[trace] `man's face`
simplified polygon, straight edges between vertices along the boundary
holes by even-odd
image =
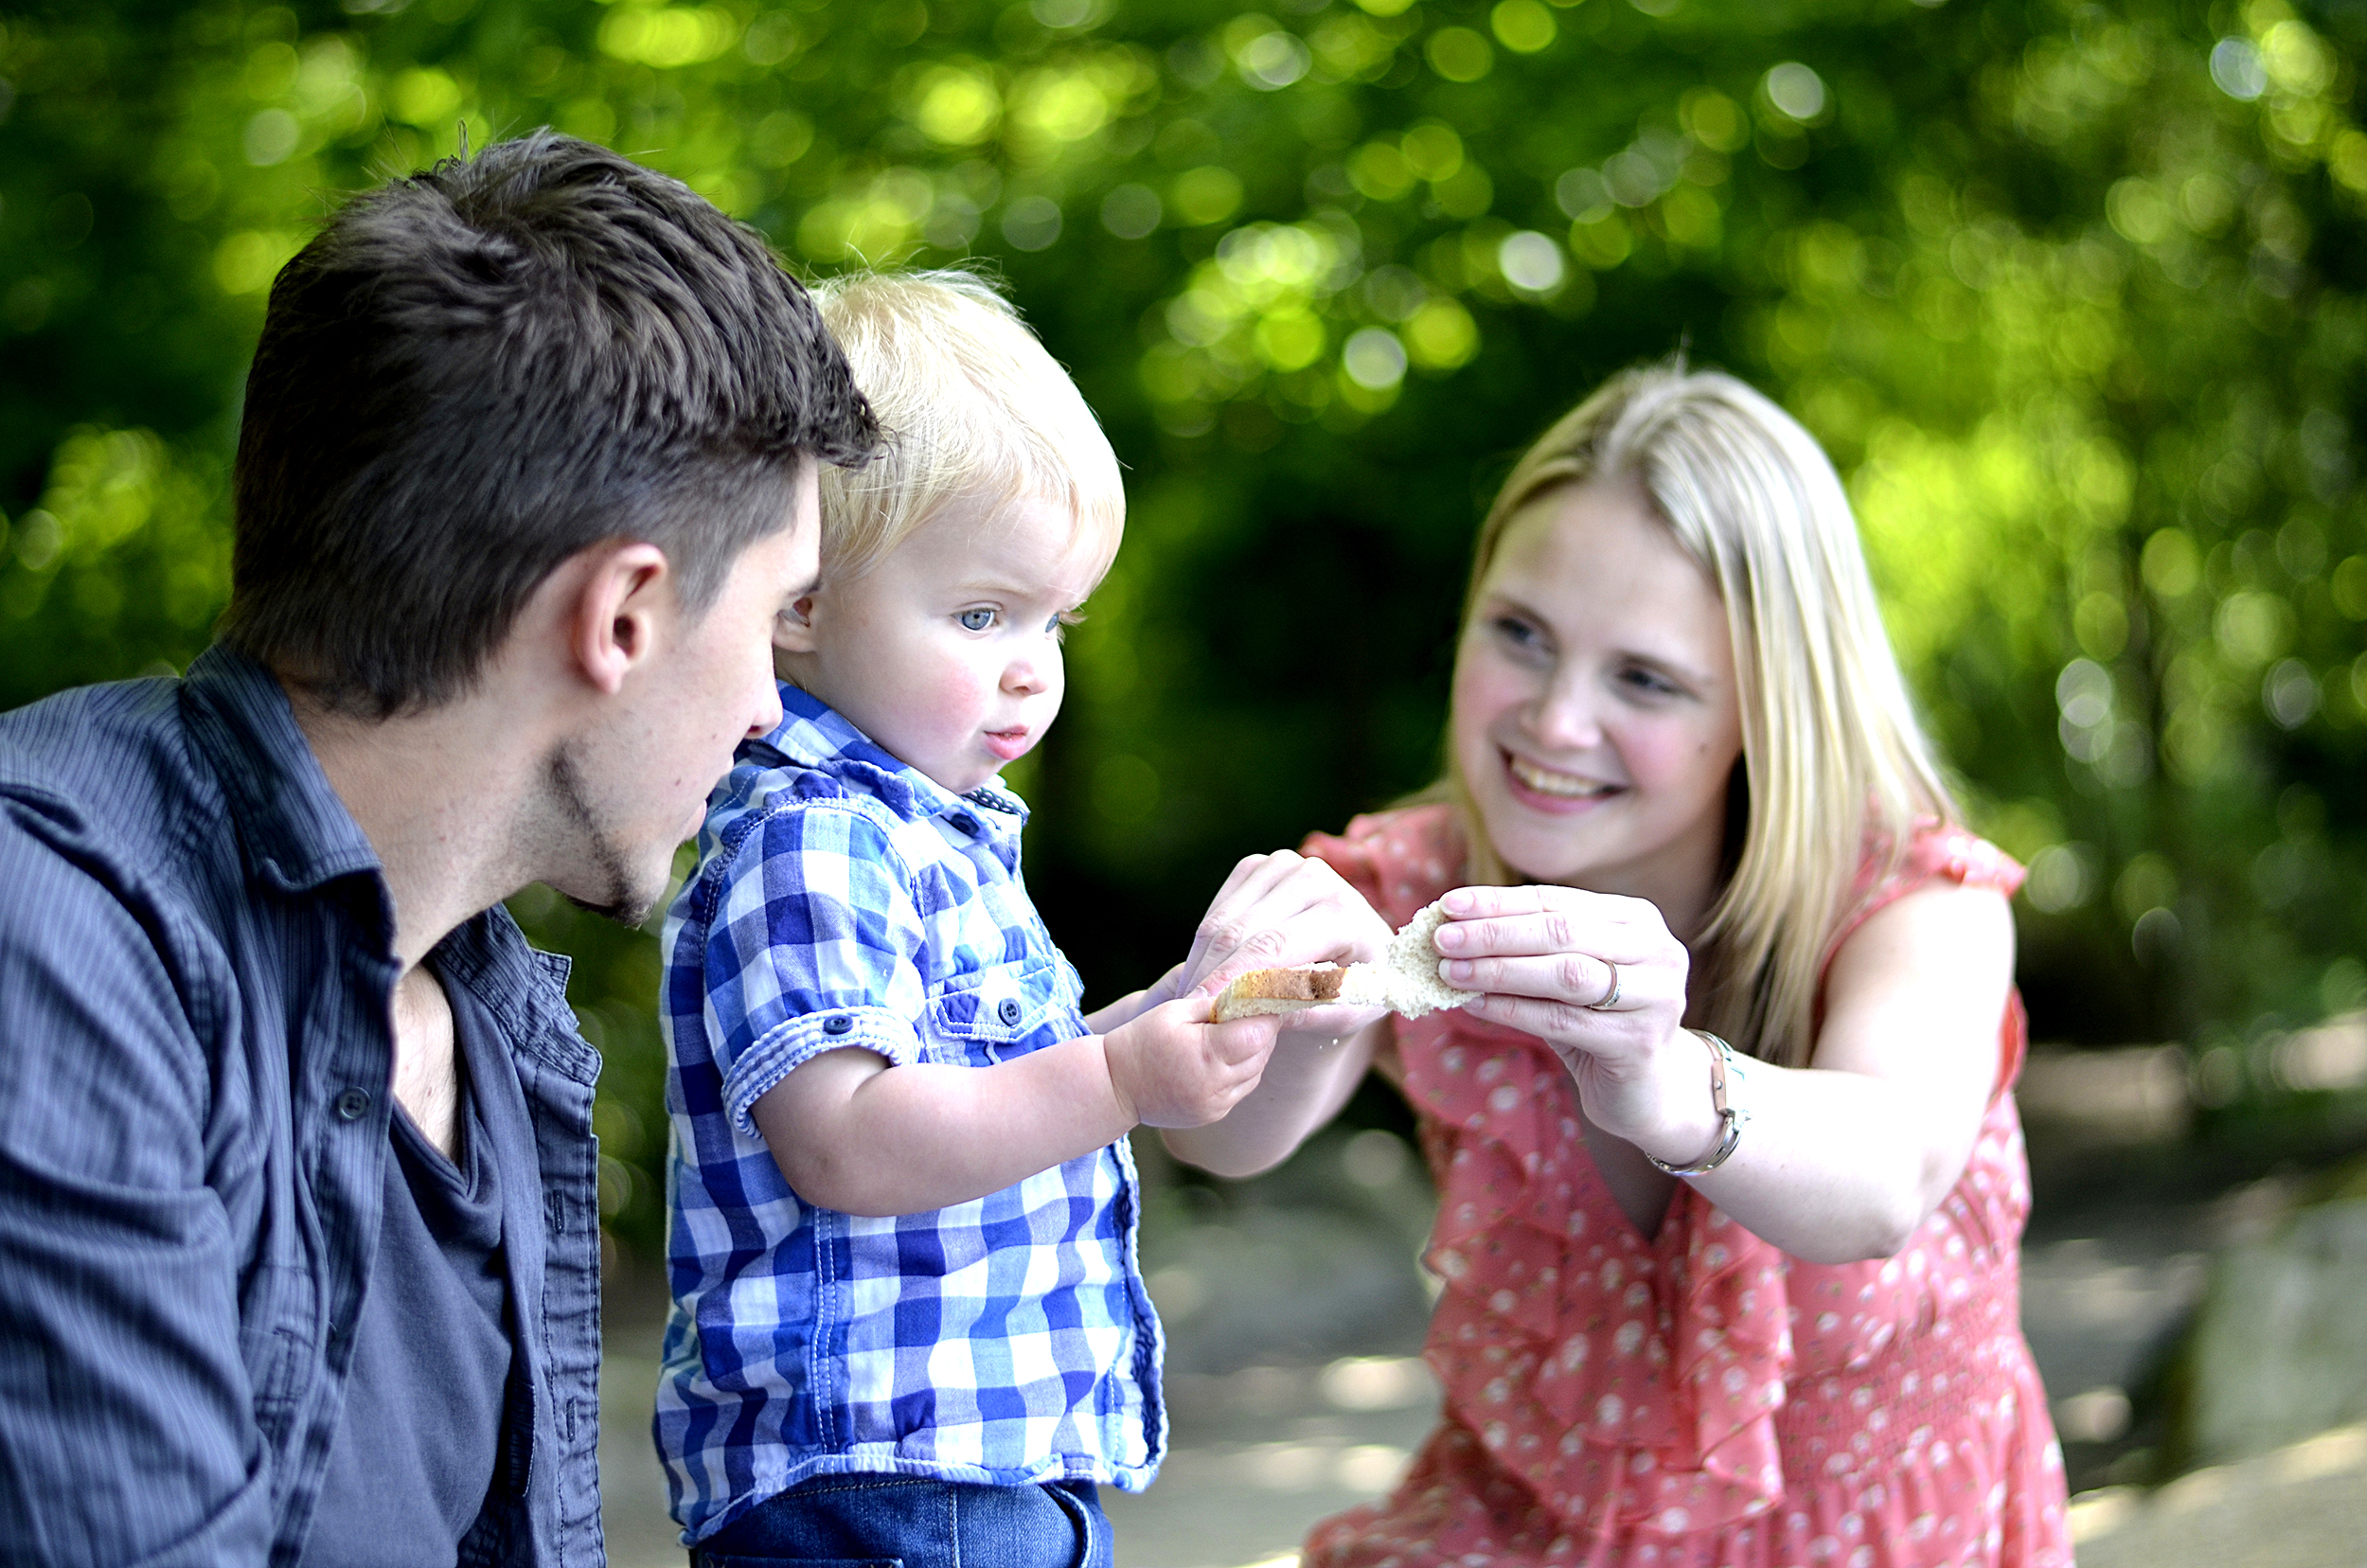
[[[708,793],[729,766],[738,743],[775,729],[783,717],[771,664],[775,619],[815,585],[819,534],[814,467],[810,463],[800,476],[789,526],[746,547],[703,615],[686,618],[676,602],[660,617],[650,654],[631,672],[612,718],[556,750],[549,765],[548,793],[562,820],[554,825],[572,841],[578,872],[559,889],[579,903],[636,924],[665,893],[676,846],[699,831]]]

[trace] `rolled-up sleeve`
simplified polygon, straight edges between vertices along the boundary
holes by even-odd
[[[102,1565],[263,1562],[271,1541],[270,1475],[240,1340],[237,1260],[223,1206],[207,1183],[204,1120],[211,1088],[183,988],[159,951],[166,916],[75,856],[69,831],[19,800],[0,805],[0,1561]]]
[[[824,1051],[859,1046],[902,1065],[919,1060],[921,1048],[913,1024],[925,1003],[917,959],[924,935],[911,874],[886,829],[857,808],[834,802],[809,802],[770,815],[733,859],[719,896],[704,955],[707,1035],[717,1045],[725,1108],[733,1126],[754,1137],[753,1104],[795,1068]]]

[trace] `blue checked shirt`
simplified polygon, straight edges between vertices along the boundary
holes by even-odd
[[[1135,1260],[1136,1176],[1124,1140],[967,1204],[895,1218],[859,1218],[805,1203],[791,1189],[751,1119],[751,1106],[793,1069],[824,1051],[857,1045],[891,1061],[987,1066],[1085,1034],[1079,984],[1027,898],[1018,868],[1024,807],[991,786],[957,797],[899,762],[808,693],[783,686],[784,723],[746,745],[709,805],[698,873],[668,913],[662,1019],[669,1048],[671,1311],[654,1426],[677,1519],[693,1543],[762,1501],[817,1473],[888,1472],[1006,1486],[1080,1478],[1139,1491],[1153,1478],[1166,1438],[1159,1389],[1160,1330]]]

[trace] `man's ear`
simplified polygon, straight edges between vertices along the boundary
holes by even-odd
[[[635,542],[596,545],[568,619],[569,652],[584,678],[599,690],[612,695],[619,691],[631,671],[652,655],[659,638],[679,620],[675,578],[667,555],[653,543]]]
[[[810,591],[795,598],[774,620],[773,643],[777,651],[798,654],[814,652],[817,645],[813,619],[816,593]]]

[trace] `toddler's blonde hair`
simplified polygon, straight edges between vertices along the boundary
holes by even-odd
[[[1828,946],[1867,845],[1895,864],[1920,820],[1957,821],[1958,812],[1915,715],[1879,615],[1850,507],[1838,476],[1816,440],[1772,401],[1735,379],[1671,364],[1622,373],[1554,425],[1515,465],[1481,526],[1464,615],[1465,629],[1509,521],[1553,490],[1598,479],[1633,481],[1679,544],[1712,577],[1724,603],[1736,671],[1743,745],[1730,803],[1725,882],[1698,938],[1688,1019],[1762,1058],[1805,1066],[1813,1048],[1815,994]],[[1451,755],[1443,793],[1460,805],[1477,882],[1506,882],[1514,875],[1489,846]]]
[[[1126,513],[1123,486],[1114,452],[1076,385],[990,281],[962,270],[902,273],[855,273],[822,280],[810,289],[824,321],[846,355],[856,382],[879,418],[886,440],[880,457],[861,469],[826,467],[820,472],[821,555],[825,581],[860,577],[880,562],[943,505],[959,497],[991,502],[1029,497],[1064,505],[1079,524],[1116,539]]]

